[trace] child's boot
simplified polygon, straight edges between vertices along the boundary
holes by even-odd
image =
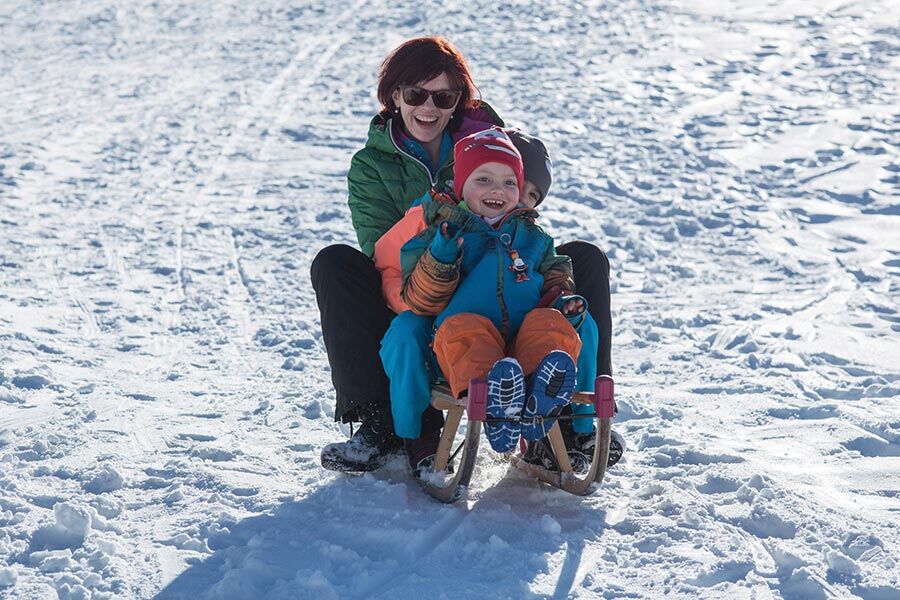
[[[515,358],[504,358],[493,364],[486,378],[488,387],[486,407],[486,413],[488,418],[508,418],[516,420],[491,423],[486,421],[484,428],[490,444],[495,451],[505,453],[515,449],[520,436],[520,424],[518,420],[521,414],[525,398],[525,380],[523,370]]]
[[[521,434],[527,441],[535,441],[544,437],[552,427],[556,417],[570,401],[576,385],[576,366],[570,355],[562,351],[554,350],[545,356],[530,376],[524,409],[522,414],[523,420]],[[531,420],[535,417],[545,418]]]

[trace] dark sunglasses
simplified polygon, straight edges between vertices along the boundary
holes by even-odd
[[[461,96],[461,92],[456,90],[438,90],[432,91],[416,86],[400,86],[401,95],[405,104],[412,106],[419,106],[425,103],[430,95],[436,107],[442,109],[449,109],[454,107]]]

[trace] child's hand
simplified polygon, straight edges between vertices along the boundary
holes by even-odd
[[[460,227],[456,224],[448,221],[444,221],[440,224],[439,231],[439,235],[435,236],[431,244],[430,250],[435,259],[442,263],[449,264],[455,262],[458,255],[459,249],[463,243],[463,238],[460,232]]]
[[[463,238],[459,237],[460,226],[457,224],[446,220],[441,223],[440,228],[441,236],[447,239],[458,239],[461,244],[462,239]]]
[[[584,298],[578,295],[563,295],[558,298],[552,307],[560,311],[576,329],[581,325],[587,308],[587,304]]]

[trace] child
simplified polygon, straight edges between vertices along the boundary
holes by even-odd
[[[536,204],[543,200],[549,185],[549,171],[534,178],[543,186],[524,185],[521,156],[502,130],[494,129],[467,137],[456,145],[455,191],[464,201],[458,207],[426,199],[410,210],[404,218],[376,244],[376,264],[382,272],[386,300],[398,314],[383,341],[382,358],[391,381],[392,407],[397,434],[406,438],[411,465],[419,472],[438,446],[440,423],[432,423],[421,433],[419,418],[427,409],[429,385],[428,363],[416,349],[425,347],[422,336],[430,336],[431,317],[435,316],[434,349],[437,361],[456,395],[462,394],[472,377],[489,375],[489,412],[493,415],[546,415],[565,405],[575,387],[575,369],[571,356],[578,356],[582,342],[564,314],[577,324],[589,321],[594,331],[585,354],[592,364],[596,351],[596,325],[585,315],[584,302],[578,297],[565,298],[557,304],[560,310],[534,308],[545,291],[555,286],[570,291],[574,289],[569,258],[555,255],[553,240],[533,223],[535,212],[517,205],[524,186]],[[540,439],[552,423],[544,425],[490,424],[485,427],[492,446],[501,451],[512,450],[521,432],[526,439]],[[403,282],[398,281],[397,246],[414,235],[402,248]],[[529,403],[523,410],[525,374],[539,372],[529,383]],[[513,358],[505,358],[507,346]],[[596,365],[584,371],[595,372]],[[413,310],[403,312],[408,304]]]

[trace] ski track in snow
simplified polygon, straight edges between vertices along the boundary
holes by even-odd
[[[708,1],[518,4],[513,12],[490,3],[354,3],[322,8],[273,4],[87,1],[7,3],[0,13],[0,598],[390,598],[411,596],[489,598],[898,598],[900,474],[900,247],[895,234],[900,213],[899,31],[892,2]],[[586,239],[607,250],[613,270],[614,360],[620,409],[615,425],[630,447],[593,495],[578,499],[509,470],[484,444],[466,502],[438,505],[412,484],[400,458],[372,475],[341,477],[318,467],[320,447],[349,433],[332,422],[333,394],[308,271],[315,253],[328,243],[355,243],[346,206],[345,172],[375,109],[375,72],[384,54],[409,36],[443,32],[466,52],[484,96],[508,121],[545,138],[555,162],[555,181],[541,221],[558,240]]]

